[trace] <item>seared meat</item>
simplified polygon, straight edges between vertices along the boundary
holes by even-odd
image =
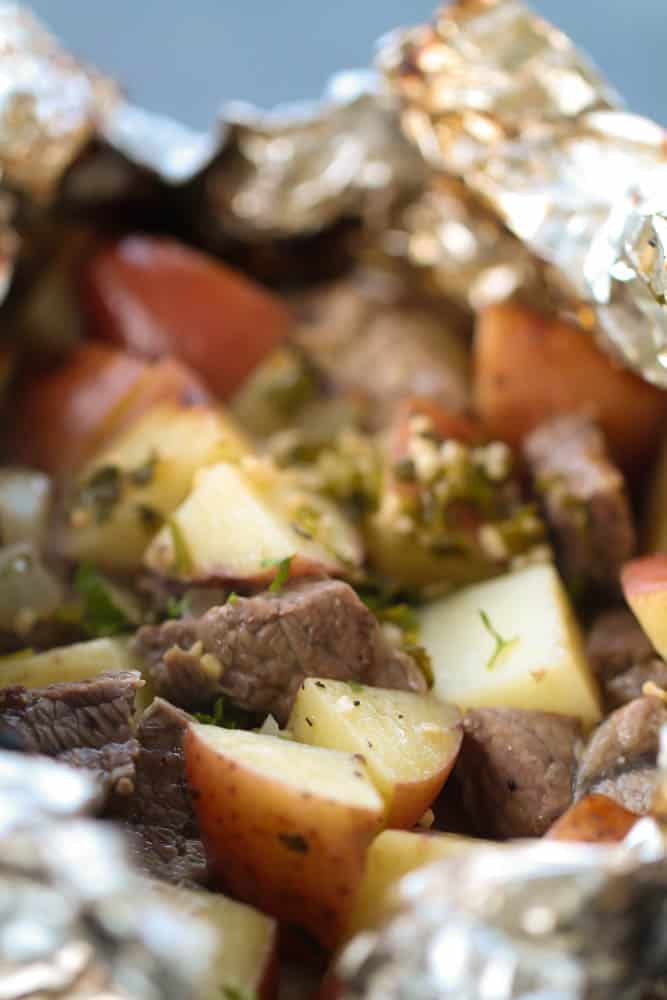
[[[358,282],[346,281],[300,296],[294,303],[297,321],[294,339],[334,387],[341,391],[365,398],[369,404],[369,416],[375,425],[384,426],[397,401],[407,396],[429,397],[444,403],[453,413],[466,410],[470,400],[468,362],[464,343],[440,312],[376,295]]]
[[[134,762],[139,748],[131,729],[136,693],[143,681],[135,671],[102,675],[90,680],[63,683],[35,689],[16,687],[0,689],[0,726],[14,735],[26,751],[44,754],[93,771],[107,788],[121,795],[130,795],[134,786]]]
[[[463,720],[464,739],[453,777],[460,785],[465,812],[479,836],[505,838],[541,836],[570,805],[572,798],[572,780],[576,762],[575,751],[581,734],[579,723],[570,717],[555,714],[506,708],[481,708],[468,711]]]
[[[124,819],[137,864],[146,872],[165,881],[187,884],[205,884],[208,876],[206,860],[192,804],[186,775],[182,746],[183,733],[189,719],[186,714],[158,697],[143,715],[137,733],[140,749],[136,765],[135,794],[123,803],[116,816]]]
[[[645,633],[633,615],[623,607],[601,613],[595,620],[587,639],[587,654],[589,662],[598,676],[605,698],[607,709],[612,710],[641,696],[643,685],[648,681],[652,681],[660,687],[667,687],[667,664],[656,656],[655,652]]]
[[[636,542],[634,524],[622,474],[609,458],[602,433],[588,417],[572,415],[556,418],[540,426],[529,435],[524,444],[524,453],[556,542],[561,567],[565,578],[577,587],[589,582],[606,589],[618,589],[620,568],[634,554]]]
[[[272,713],[281,724],[286,721],[299,685],[308,676],[360,681],[374,686],[421,691],[425,689],[423,677],[413,660],[386,642],[377,621],[348,584],[333,580],[300,583],[278,594],[265,593],[214,608],[201,617],[141,628],[134,647],[143,660],[158,694],[184,708],[193,710],[210,706],[217,696],[224,695],[241,708],[259,713]]]
[[[641,697],[618,709],[600,724],[591,737],[581,759],[575,786],[575,797],[578,799],[592,791],[609,796],[631,811],[642,815],[649,810],[655,789],[657,776],[656,768],[660,727],[667,722],[667,707],[658,697]]]

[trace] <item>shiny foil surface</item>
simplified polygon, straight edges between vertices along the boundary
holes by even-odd
[[[513,265],[510,243],[497,243],[505,252],[503,277],[490,288],[499,299],[531,282],[520,250],[526,249],[547,268],[543,272],[555,300],[573,315],[587,315],[576,303],[592,303],[600,342],[651,381],[667,386],[664,352],[667,342],[667,314],[661,289],[664,284],[664,214],[667,198],[662,167],[667,153],[666,133],[659,125],[625,111],[621,100],[582,53],[563,34],[515,0],[459,0],[440,10],[432,25],[391,36],[380,49],[379,64],[399,101],[403,130],[435,172],[429,191],[422,198],[431,211],[414,212],[405,227],[407,256],[416,264],[434,269],[437,281],[446,291],[454,259],[448,229],[453,213],[447,204],[434,208],[438,180],[454,178],[461,182],[462,216],[469,215],[457,237],[479,269],[478,284],[494,261],[487,261],[478,221],[465,209],[466,197],[481,201],[495,220],[522,245]],[[469,304],[480,304],[476,288]]]
[[[424,868],[402,879],[397,894],[398,913],[379,931],[358,936],[343,952],[338,970],[344,982],[343,1000],[629,1000],[640,995],[638,989],[658,987],[667,971],[667,914],[663,903],[667,889],[667,869],[662,834],[654,821],[646,819],[638,823],[622,846],[580,845],[550,841],[472,849],[469,854]]]
[[[86,814],[98,804],[98,787],[84,773],[46,759],[0,751],[0,997],[4,1000],[71,1000],[194,1000],[209,995],[203,991],[214,942],[207,926],[173,909],[162,897],[153,893],[128,864],[123,837],[109,824],[87,818]]]

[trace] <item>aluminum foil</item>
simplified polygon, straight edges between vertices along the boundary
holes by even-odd
[[[662,832],[653,820],[639,822],[625,843],[616,847],[567,844],[545,841],[513,846],[475,849],[465,856],[417,871],[401,881],[398,896],[399,912],[382,930],[360,936],[347,947],[339,962],[339,972],[345,984],[344,1000],[610,1000],[627,1000],[638,995],[638,989],[658,986],[667,972],[667,914],[663,905],[667,888],[667,869]]]
[[[380,48],[379,64],[400,103],[403,131],[433,169],[435,181],[402,222],[405,252],[411,263],[434,270],[436,283],[460,299],[462,290],[454,263],[462,246],[469,262],[468,302],[474,306],[526,287],[537,273],[573,315],[596,320],[602,343],[651,380],[666,386],[667,311],[664,305],[664,237],[667,196],[663,167],[667,152],[667,134],[658,125],[626,111],[620,98],[566,36],[515,0],[459,0],[439,12],[433,25],[390,36]],[[460,181],[460,207],[436,196],[443,179]],[[481,204],[497,227],[490,242],[476,206]],[[501,266],[500,280],[488,284],[484,276]],[[534,269],[526,268],[525,250],[534,256]],[[594,305],[594,312],[579,308],[583,304]]]
[[[0,1000],[41,1000],[47,996],[56,1000],[196,1000],[210,994],[203,992],[215,942],[208,927],[172,908],[163,898],[150,892],[128,865],[123,838],[110,826],[84,817],[97,804],[98,788],[85,774],[45,759],[0,751]]]

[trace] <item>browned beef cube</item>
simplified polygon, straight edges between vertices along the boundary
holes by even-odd
[[[264,593],[213,608],[202,616],[141,628],[134,644],[159,694],[181,707],[191,710],[208,707],[222,694],[240,708],[259,713],[272,713],[281,724],[285,722],[301,682],[308,676],[357,681],[376,686],[420,691],[425,689],[423,677],[413,660],[386,641],[376,619],[349,585],[333,579],[302,583],[276,594]]]
[[[134,790],[135,762],[139,747],[133,736],[132,729],[136,692],[142,683],[139,673],[123,672],[115,674],[107,674],[88,680],[51,685],[43,688],[29,689],[17,687],[0,689],[0,727],[13,733],[26,750],[54,757],[65,762],[91,770],[99,779],[106,790],[127,796]]]
[[[634,554],[636,542],[634,524],[622,474],[610,459],[602,433],[587,416],[570,415],[554,419],[540,426],[528,436],[524,444],[524,453],[556,544],[559,561],[564,576],[573,585],[579,587],[591,583],[600,588],[618,590],[620,567]]]
[[[507,708],[480,708],[468,711],[463,720],[464,738],[454,775],[461,788],[464,808],[478,836],[499,838],[542,836],[572,802],[572,782],[576,761],[575,752],[581,734],[579,723],[572,718],[556,714]]]

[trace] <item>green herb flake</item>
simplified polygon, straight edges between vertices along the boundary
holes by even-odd
[[[173,552],[173,570],[180,575],[185,575],[192,571],[193,565],[191,556],[182,530],[175,518],[171,517],[167,519],[167,524],[171,537]]]
[[[227,597],[226,604],[235,605],[239,599],[239,595],[236,592],[232,591]]]
[[[360,692],[364,690],[364,685],[359,682],[355,680],[350,680],[346,682],[353,692]]]
[[[163,515],[156,509],[148,505],[139,504],[135,506],[137,514],[142,523],[143,527],[150,532],[155,532],[159,530],[164,521]]]
[[[114,636],[129,630],[133,626],[126,614],[114,599],[113,588],[109,581],[95,570],[91,565],[83,564],[78,568],[74,582],[75,591],[83,598],[83,610],[81,625],[89,636],[97,638]]]
[[[288,849],[296,853],[305,854],[309,853],[309,845],[307,839],[300,834],[282,833],[277,836],[278,838],[283,845]]]
[[[279,593],[287,582],[289,578],[291,566],[294,556],[293,554],[282,559],[276,560],[263,560],[261,564],[263,568],[276,568],[276,573],[268,589],[272,593]]]
[[[98,468],[81,487],[77,499],[77,505],[94,511],[98,523],[103,523],[110,518],[115,506],[121,498],[123,490],[122,474],[120,469],[116,466],[109,465]]]
[[[518,635],[507,639],[502,637],[492,624],[489,616],[485,611],[480,609],[479,614],[485,629],[495,641],[495,648],[486,665],[488,670],[493,669],[501,655],[508,649],[519,641]]]
[[[154,479],[155,473],[159,460],[157,452],[153,451],[145,462],[128,473],[127,478],[134,486],[143,487],[149,485]]]
[[[257,995],[255,991],[249,992],[233,985],[226,984],[222,986],[221,995],[222,1000],[256,1000]]]
[[[166,614],[169,619],[179,619],[185,616],[189,612],[191,605],[191,594],[186,594],[179,598],[172,596],[169,597],[166,604]]]
[[[234,725],[227,727],[225,717],[225,702],[222,696],[214,702],[213,714],[201,713],[194,713],[194,716],[200,723],[219,726],[225,728],[237,728]]]

